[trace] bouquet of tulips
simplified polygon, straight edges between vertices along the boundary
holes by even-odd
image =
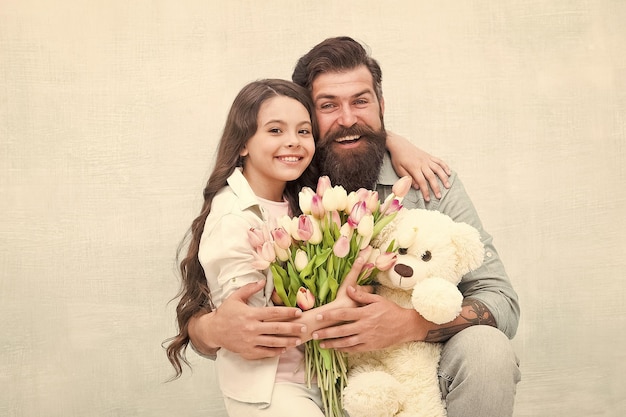
[[[255,268],[262,270],[270,268],[273,276],[274,290],[272,297],[274,304],[300,308],[306,310],[326,304],[334,300],[341,284],[359,254],[367,261],[358,278],[358,284],[367,284],[377,270],[387,270],[395,264],[396,254],[393,245],[381,251],[370,246],[370,242],[395,216],[402,206],[400,202],[411,186],[411,177],[402,177],[393,187],[391,195],[381,204],[377,192],[364,189],[349,193],[341,186],[333,186],[327,176],[320,178],[315,191],[305,186],[299,194],[299,205],[303,214],[293,218],[286,216],[278,220],[272,231],[265,224],[263,228],[249,230],[249,241],[255,249]],[[318,340],[310,340],[305,345],[306,376],[308,386],[315,377],[321,391],[326,417],[343,417],[341,400],[347,377],[346,357],[341,352],[321,348]]]

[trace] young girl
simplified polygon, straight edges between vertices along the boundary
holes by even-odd
[[[181,263],[183,282],[182,295],[177,310],[180,331],[167,348],[168,356],[179,376],[186,346],[189,342],[187,325],[191,316],[201,310],[213,310],[236,289],[250,282],[257,282],[267,277],[253,267],[253,249],[248,241],[247,230],[282,216],[299,214],[297,194],[303,185],[314,185],[317,177],[309,166],[315,151],[313,106],[307,91],[293,83],[284,80],[268,79],[253,82],[245,86],[236,97],[230,110],[219,146],[215,167],[204,190],[204,203],[201,213],[194,221],[191,228],[191,240],[187,255]],[[277,417],[291,415],[296,409],[301,416],[323,416],[320,394],[316,386],[308,390],[304,381],[303,352],[293,347],[280,356],[250,361],[225,349],[219,349],[216,360],[219,383],[230,416],[272,415]],[[271,305],[272,280],[268,278],[265,290],[252,297],[248,303],[257,306]]]

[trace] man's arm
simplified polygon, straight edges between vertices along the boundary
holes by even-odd
[[[214,356],[219,348],[224,348],[237,353],[247,359],[257,359],[278,356],[288,348],[296,346],[301,343],[301,339],[306,328],[303,324],[292,321],[303,313],[299,309],[286,307],[252,307],[247,305],[247,301],[251,296],[264,288],[265,280],[254,283],[248,284],[232,293],[217,309],[209,313],[199,313],[192,318],[189,323],[189,336],[194,349],[199,353],[206,356]]]
[[[472,325],[487,325],[496,326],[496,322],[486,307],[481,301],[468,298],[464,300],[462,310],[459,316],[453,321],[439,325],[426,320],[416,310],[403,308],[381,296],[353,288],[347,292],[355,302],[363,307],[338,309],[324,313],[322,318],[324,322],[331,322],[342,319],[345,324],[325,328],[314,332],[313,338],[323,340],[321,346],[327,348],[333,348],[346,352],[359,352],[377,350],[400,343],[414,341],[444,342],[460,331]]]
[[[311,332],[330,324],[318,319],[324,312],[340,308],[356,307],[357,305],[347,293],[347,288],[354,288],[365,261],[359,256],[339,288],[335,302],[303,312],[297,308],[281,307],[252,307],[246,304],[249,298],[264,288],[265,281],[248,284],[234,292],[214,311],[207,313],[198,313],[190,320],[188,330],[192,346],[199,354],[213,358],[221,347],[239,354],[246,359],[258,359],[280,355],[288,348],[296,346],[312,338]],[[339,320],[329,323],[336,324]]]

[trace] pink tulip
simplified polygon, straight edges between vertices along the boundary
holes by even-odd
[[[395,199],[393,199],[389,204],[384,211],[383,215],[390,215],[397,212],[403,207],[399,200]]]
[[[333,252],[337,257],[342,258],[343,258],[348,255],[350,248],[350,243],[349,239],[345,236],[340,236],[337,240],[333,246]]]
[[[277,246],[283,249],[288,249],[291,245],[292,241],[291,237],[284,228],[280,227],[272,230],[271,234]]]
[[[376,258],[375,263],[376,268],[381,271],[385,271],[389,270],[393,266],[394,266],[397,260],[397,254],[394,252],[383,252]]]
[[[316,194],[321,197],[323,196],[325,191],[330,188],[332,187],[331,182],[328,176],[323,176],[318,179],[318,181],[316,190]]]
[[[368,214],[367,206],[364,200],[355,204],[352,208],[350,214],[348,218],[348,224],[352,227],[357,227],[364,215]]]
[[[250,243],[253,248],[257,248],[258,246],[262,246],[265,241],[262,230],[258,228],[251,228],[247,230],[248,236],[248,238]]]
[[[363,201],[367,200],[367,199],[372,192],[372,191],[369,190],[364,188],[359,188],[356,192],[359,201]]]
[[[301,241],[308,241],[311,237],[313,233],[313,226],[312,221],[310,217],[306,215],[300,215],[298,219],[298,226],[297,233]]]
[[[296,302],[300,309],[304,310],[308,310],[314,307],[315,303],[315,298],[309,289],[303,288],[305,287],[300,287],[296,295]]]
[[[256,247],[256,251],[253,252],[254,259],[252,265],[255,269],[259,270],[263,270],[269,268],[270,264],[276,259],[276,255],[273,242],[267,241],[261,245]]]
[[[318,196],[320,195],[315,194],[312,198],[311,203],[311,214],[317,219],[322,219],[324,216],[326,211],[325,210],[322,201],[322,197]]]
[[[366,199],[365,200],[368,210],[373,213],[378,209],[380,205],[378,192],[376,191],[368,191],[368,195]]]
[[[273,262],[276,258],[276,254],[273,243],[269,241],[265,241],[261,247],[257,247],[257,253],[265,260],[269,262]]]
[[[412,178],[409,176],[404,176],[395,183],[392,188],[392,193],[397,197],[401,199],[407,194],[412,184]]]

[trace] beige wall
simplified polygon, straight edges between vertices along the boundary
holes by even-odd
[[[172,373],[159,344],[174,332],[173,297],[178,287],[174,261],[176,246],[200,206],[200,194],[230,102],[243,84],[260,77],[289,77],[296,59],[324,37],[347,34],[366,42],[383,65],[388,127],[448,161],[461,175],[501,253],[521,297],[524,316],[515,342],[525,377],[519,386],[516,416],[623,416],[626,411],[626,334],[624,269],[626,262],[626,2],[562,0],[528,1],[245,1],[71,1],[3,0],[0,5],[0,312],[0,416],[224,416],[210,362],[190,354],[195,370],[174,383],[164,383]]]

